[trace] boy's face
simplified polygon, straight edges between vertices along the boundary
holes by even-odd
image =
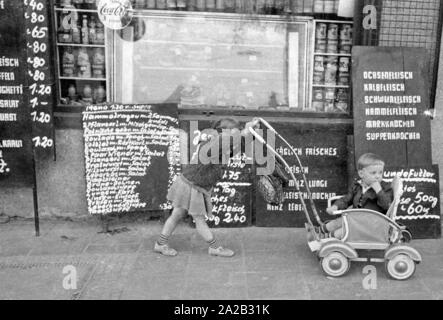
[[[376,182],[381,182],[383,178],[384,166],[379,164],[375,165],[371,165],[366,167],[359,171],[359,175],[365,185],[369,186]]]

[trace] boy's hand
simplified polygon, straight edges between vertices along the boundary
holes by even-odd
[[[375,183],[371,184],[371,188],[378,194],[381,190],[382,192],[382,188],[380,182],[376,181],[378,182],[373,182]]]
[[[326,209],[327,213],[331,215],[335,213],[335,212],[339,210],[339,208],[335,205],[332,206]]]

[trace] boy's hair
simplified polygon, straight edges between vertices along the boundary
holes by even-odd
[[[235,128],[239,129],[241,128],[240,124],[237,120],[230,118],[223,118],[213,123],[212,128],[213,129],[217,130],[220,134],[221,133],[223,129],[230,129]]]
[[[369,153],[362,155],[358,160],[357,165],[357,169],[360,170],[372,165],[385,165],[385,163],[382,158],[375,154],[371,153]]]

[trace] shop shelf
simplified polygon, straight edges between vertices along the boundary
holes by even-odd
[[[315,84],[311,85],[314,87],[327,88],[350,88],[350,86],[348,85],[340,85],[324,84]]]
[[[75,47],[89,47],[93,48],[98,47],[105,48],[105,45],[99,44],[83,44],[65,43],[61,43],[57,42],[57,46],[62,46]]]
[[[73,77],[68,77],[60,76],[59,79],[64,80],[68,80],[85,81],[106,81],[106,78],[91,78]]]
[[[317,52],[313,54],[316,56],[332,56],[345,57],[349,57],[353,56],[351,54],[343,53],[321,53]]]

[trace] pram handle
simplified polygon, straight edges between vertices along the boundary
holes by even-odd
[[[297,180],[294,174],[290,168],[288,164],[280,154],[271,146],[251,127],[249,127],[249,130],[252,135],[261,143],[267,147],[269,151],[273,153],[283,164],[288,170],[291,176],[291,177],[294,181],[301,203],[307,219],[308,223],[312,226],[313,226],[313,224],[308,212],[305,201],[304,200]]]
[[[291,150],[293,153],[297,161],[299,166],[302,171],[303,166],[299,157],[295,151],[292,145],[282,136],[264,119],[262,118],[258,118],[261,123],[263,124],[285,143]],[[308,194],[309,200],[310,205],[315,218],[319,225],[322,225],[323,223],[319,215],[315,204],[312,198],[312,194],[306,177],[304,173],[302,173],[302,176],[305,183],[305,187]]]

